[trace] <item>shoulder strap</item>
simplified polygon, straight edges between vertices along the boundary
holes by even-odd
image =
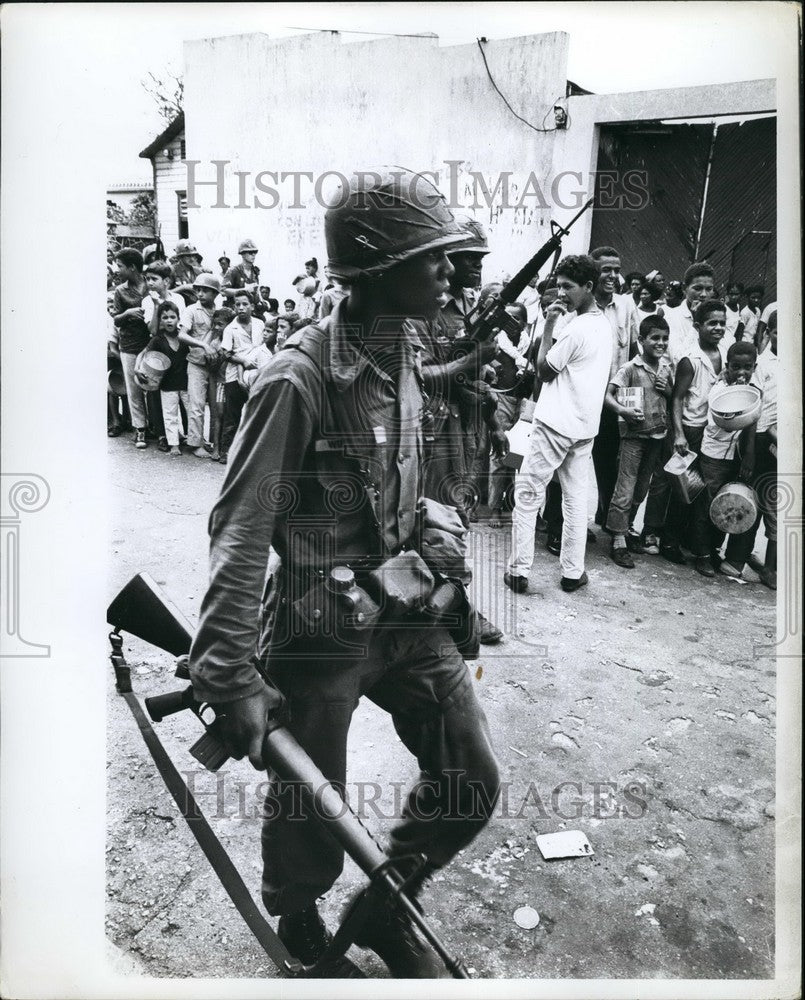
[[[283,349],[296,349],[308,358],[320,372],[332,423],[339,435],[345,439],[355,434],[357,429],[350,424],[346,402],[333,387],[331,380],[327,376],[329,365],[329,333],[332,322],[331,317],[327,316],[307,326],[286,340]],[[367,511],[371,529],[385,551],[386,547],[379,514],[379,496],[378,489],[371,476],[368,468],[357,459],[352,460],[364,490],[367,501]]]

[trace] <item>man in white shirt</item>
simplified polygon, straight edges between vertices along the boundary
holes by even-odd
[[[754,341],[761,312],[760,306],[762,302],[764,291],[763,286],[751,286],[746,289],[747,305],[740,311],[740,318],[744,325],[744,335],[743,339]]]
[[[564,520],[560,561],[562,572],[561,587],[569,593],[588,583],[584,565],[587,524],[587,493],[588,465],[594,438],[597,432],[612,359],[612,329],[596,304],[594,292],[601,272],[598,263],[588,256],[567,256],[556,269],[558,299],[548,307],[545,327],[535,365],[543,384],[535,410],[529,450],[516,477],[512,533],[512,557],[503,581],[516,593],[525,592],[534,554],[534,537],[537,514],[544,504],[546,486],[556,471],[562,487]],[[564,327],[561,338],[553,345],[553,329],[559,317],[572,310],[576,316]]]
[[[592,250],[590,256],[600,267],[600,275],[594,290],[596,304],[610,324],[612,340],[612,355],[608,382],[637,350],[638,330],[638,320],[634,301],[630,295],[622,296],[615,294],[616,283],[620,275],[621,263],[619,252],[614,247],[604,246]],[[598,506],[596,521],[600,526],[605,524],[617,477],[620,438],[617,417],[611,409],[603,408],[599,429],[594,441],[592,454],[598,491]]]
[[[777,301],[775,300],[765,306],[759,318],[756,333],[755,343],[759,354],[764,351],[768,343],[767,329],[770,324],[770,318],[777,310]]]
[[[685,271],[683,282],[685,301],[679,306],[674,308],[665,306],[663,310],[664,316],[669,326],[669,356],[674,367],[698,342],[698,333],[695,327],[693,316],[698,305],[714,297],[715,291],[714,269],[707,263],[694,263]]]
[[[743,339],[743,325],[740,314],[740,299],[744,293],[744,286],[739,282],[731,282],[727,285],[724,299],[726,310],[726,330],[721,346],[724,357],[732,344]]]

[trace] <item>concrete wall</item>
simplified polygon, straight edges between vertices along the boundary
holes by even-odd
[[[600,125],[624,122],[645,122],[661,120],[708,118],[721,115],[757,114],[776,111],[776,89],[774,80],[758,80],[710,86],[573,97],[568,99],[569,128],[558,134],[554,147],[554,172],[571,171],[587,176],[597,168]],[[587,212],[565,241],[565,253],[582,253],[588,250],[593,213]],[[558,205],[555,216],[558,222],[566,222],[574,212]]]
[[[334,169],[346,173],[387,163],[440,172],[440,188],[463,204],[476,205],[476,215],[489,225],[491,250],[486,277],[517,268],[547,236],[555,132],[538,133],[513,117],[491,85],[477,44],[440,48],[437,38],[397,38],[345,43],[337,36],[319,33],[275,40],[259,34],[187,42],[185,46],[185,110],[188,159],[202,161],[194,170],[196,182],[219,176],[211,160],[230,161],[220,167],[224,188],[223,207],[215,207],[217,192],[214,187],[196,187],[198,208],[189,208],[190,236],[209,260],[225,249],[235,258],[237,243],[248,235],[260,245],[258,264],[277,294],[283,298],[305,259],[314,254],[324,265],[323,210],[316,202],[313,179],[299,179],[299,196],[295,199],[292,178],[280,179],[281,172],[305,171],[317,178]],[[488,42],[485,48],[493,78],[517,112],[538,127],[553,128],[553,104],[565,95],[568,36],[562,32]],[[482,186],[473,182],[472,171],[483,173],[491,197],[499,173],[509,171],[508,207],[504,207],[501,187],[490,209]],[[275,208],[254,208],[255,195],[265,206],[274,200],[255,187],[255,178],[262,170],[276,173],[261,180],[282,196]]]

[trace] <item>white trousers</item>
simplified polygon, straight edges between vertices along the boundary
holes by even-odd
[[[512,523],[512,554],[508,569],[511,575],[528,577],[534,559],[536,519],[544,504],[547,485],[556,471],[562,490],[563,529],[560,562],[563,577],[576,580],[583,575],[588,513],[588,478],[593,439],[576,440],[560,434],[535,418],[529,444],[529,450],[515,479],[515,504]]]
[[[208,399],[211,375],[206,367],[190,362],[187,366],[189,407],[187,411],[188,419],[187,447],[197,448],[204,444],[203,434],[205,409]]]
[[[147,425],[147,418],[145,398],[144,393],[134,377],[134,370],[137,354],[126,353],[121,351],[120,357],[128,398],[132,425],[135,430],[144,430]]]
[[[187,412],[189,406],[188,393],[183,391],[160,391],[165,434],[168,444],[172,447],[178,446],[181,426],[181,419],[179,403],[180,398]]]

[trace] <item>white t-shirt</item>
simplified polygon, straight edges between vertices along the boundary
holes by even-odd
[[[552,381],[543,384],[533,416],[557,432],[575,440],[592,439],[598,432],[602,406],[609,378],[613,347],[613,338],[610,323],[598,309],[575,317],[562,329],[562,335],[547,352],[546,361],[558,374]]]
[[[142,300],[143,316],[144,322],[150,327],[155,313],[157,304],[150,293]],[[179,322],[181,326],[185,316],[186,306],[185,302],[181,295],[172,291],[168,291],[165,300],[172,302],[179,311]]]
[[[712,398],[716,391],[724,387],[726,383],[723,372],[708,392],[707,407],[707,421],[702,440],[701,453],[708,457],[721,460],[730,460],[735,457],[737,448],[743,429],[730,431],[718,426],[713,419],[711,407]],[[760,383],[754,374],[748,384],[762,390]]]
[[[751,307],[747,305],[740,311],[740,318],[744,325],[744,340],[751,340],[754,338],[760,315],[760,311],[754,311]]]
[[[246,354],[252,347],[259,347],[262,343],[264,325],[262,321],[256,318],[252,318],[248,330],[235,318],[223,331],[222,340],[222,350],[239,354]],[[230,362],[226,365],[225,384],[237,381],[241,370],[240,366]]]
[[[676,307],[663,306],[663,313],[669,327],[669,337],[668,354],[672,363],[675,367],[681,358],[687,355],[688,351],[698,344],[698,334],[694,325],[692,315],[686,301]]]
[[[735,337],[738,325],[741,321],[740,311],[731,309],[727,304],[725,308],[726,316],[726,321],[725,334],[721,342],[722,352],[726,357],[726,352],[732,344],[736,342]]]
[[[757,425],[757,432],[766,431],[777,422],[777,406],[778,356],[772,352],[768,345],[758,358],[755,376],[763,391],[763,400],[761,413]]]

